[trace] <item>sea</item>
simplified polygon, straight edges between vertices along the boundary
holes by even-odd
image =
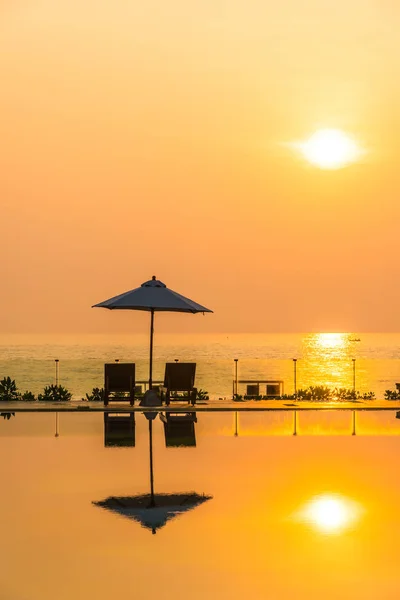
[[[395,389],[395,384],[400,381],[400,333],[347,333],[247,334],[155,334],[153,380],[162,382],[166,361],[196,362],[196,387],[207,392],[210,399],[231,398],[234,391],[237,364],[238,394],[244,394],[247,386],[240,381],[264,381],[282,380],[285,394],[293,394],[296,384],[297,390],[313,385],[322,385],[334,388],[356,389],[363,393],[373,391],[377,398],[383,398],[386,389]],[[21,393],[28,390],[38,395],[46,385],[58,382],[72,392],[74,400],[80,400],[95,387],[104,387],[104,364],[115,361],[136,363],[136,380],[145,382],[149,375],[149,339],[143,335],[83,335],[63,334],[42,335],[2,334],[0,338],[0,379],[8,376],[15,380]],[[259,393],[266,393],[262,384]]]

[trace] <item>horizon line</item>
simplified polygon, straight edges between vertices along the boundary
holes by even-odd
[[[158,331],[156,335],[178,335],[182,336],[187,335],[274,335],[298,335],[321,334],[356,334],[371,335],[386,334],[393,335],[400,334],[400,331],[393,331],[377,330],[373,331],[351,330],[328,330],[276,331],[209,331],[203,332],[195,331],[191,332],[185,331],[172,331]],[[117,331],[113,332],[107,331],[63,331],[41,332],[36,331],[20,332],[22,331],[4,332],[0,331],[0,335],[68,335],[117,335],[119,336],[148,335],[146,331],[136,332],[132,331],[124,332]]]

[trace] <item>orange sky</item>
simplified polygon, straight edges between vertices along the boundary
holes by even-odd
[[[0,121],[1,275],[0,332],[126,330],[127,317],[90,309],[90,305],[138,285],[155,274],[171,287],[215,310],[211,317],[163,319],[165,329],[224,331],[400,331],[398,246],[400,213],[397,198],[400,177],[397,164],[400,142],[399,82],[400,44],[398,33],[400,8],[391,0],[282,0],[278,3],[255,0],[160,1],[19,0],[0,4]],[[287,143],[306,138],[320,127],[335,127],[350,132],[367,151],[361,162],[337,171],[323,171],[306,163]],[[130,322],[141,322],[144,316],[136,315]]]

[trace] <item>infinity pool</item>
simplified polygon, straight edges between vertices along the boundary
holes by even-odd
[[[185,422],[163,422],[157,414],[149,421],[142,413],[124,419],[115,414],[105,419],[102,414],[18,414],[0,419],[1,543],[0,598],[6,600],[50,600],[130,598],[184,599],[258,599],[329,598],[396,599],[400,597],[400,580],[398,564],[400,486],[397,461],[400,454],[400,423],[394,412],[357,414],[354,422],[350,412],[311,412],[299,415],[289,411],[284,413],[225,413],[188,415]]]

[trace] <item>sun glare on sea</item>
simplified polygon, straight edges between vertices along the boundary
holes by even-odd
[[[356,162],[361,155],[361,151],[359,146],[351,136],[340,130],[336,129],[320,129],[313,134],[308,140],[299,143],[298,147],[304,158],[310,163],[322,169],[339,169]]]
[[[351,527],[359,519],[361,512],[361,508],[354,502],[342,496],[326,494],[314,498],[299,511],[298,516],[299,520],[303,521],[309,524],[314,528],[326,534],[338,534]]]
[[[346,334],[340,333],[320,333],[315,336],[316,345],[320,347],[325,349],[338,348],[344,347],[346,342]]]

